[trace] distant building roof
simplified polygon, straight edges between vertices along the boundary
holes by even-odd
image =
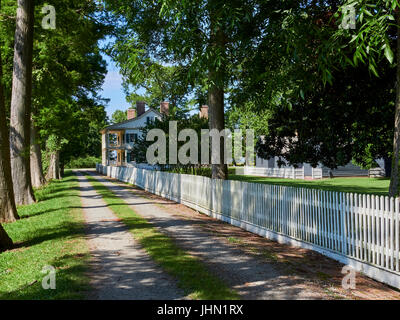
[[[141,115],[135,118],[123,121],[106,127],[99,132],[104,133],[102,132],[107,131],[117,129],[139,129],[139,127],[136,127],[132,126],[136,121],[144,117],[150,113],[151,112],[153,112],[162,117],[162,114],[156,110],[152,108],[149,108],[148,110]],[[132,124],[132,125],[126,126],[122,126],[120,125],[129,124],[127,123]]]

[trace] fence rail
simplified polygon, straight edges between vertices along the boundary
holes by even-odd
[[[244,175],[256,175],[268,177],[282,178],[299,179],[304,179],[304,169],[302,168],[295,169],[294,167],[288,168],[273,168],[253,167],[245,166],[244,169]]]
[[[187,205],[195,209],[280,242],[289,243],[315,250],[349,265],[378,280],[400,288],[399,242],[400,216],[399,199],[380,196],[336,192],[234,181],[214,180],[206,177],[187,175],[125,167],[104,167],[97,164],[97,170],[111,177],[134,184],[150,192]]]

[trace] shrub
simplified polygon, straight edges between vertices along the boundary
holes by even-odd
[[[71,169],[78,168],[95,168],[96,164],[97,163],[101,163],[101,159],[97,157],[91,156],[85,156],[87,157],[82,157],[74,159],[71,159],[65,166],[65,168]]]
[[[175,167],[167,169],[166,171],[174,173],[185,174],[196,175],[203,176],[211,178],[212,174],[212,171],[210,166],[203,166],[199,167],[191,166],[184,166],[182,167]],[[228,175],[231,174],[235,174],[235,168],[228,168]]]

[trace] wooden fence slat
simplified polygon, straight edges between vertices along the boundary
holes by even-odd
[[[355,200],[354,198],[355,204],[355,208],[354,212],[355,212],[354,216],[355,222],[355,230],[354,228],[355,236],[355,242],[356,258],[359,259],[360,257],[359,252],[360,246],[359,229],[359,198],[357,194],[355,194]]]
[[[390,268],[391,270],[395,270],[394,263],[394,198],[390,198],[390,223],[389,227],[390,237]]]
[[[381,259],[380,260],[380,266],[383,267],[384,267],[384,242],[385,244],[384,237],[384,196],[381,196],[380,199],[380,255]]]
[[[389,224],[389,198],[387,195],[385,198],[385,209],[384,213],[385,227],[385,246],[384,250],[385,254],[385,267],[388,268],[389,268]]]
[[[341,191],[339,194],[340,199],[341,211],[341,247],[342,253],[343,255],[347,255],[347,235],[346,228],[347,230],[346,217],[346,211],[345,198],[343,193]]]
[[[354,205],[353,200],[354,202],[353,193],[351,193],[350,196],[350,215],[351,229],[350,227],[351,237],[352,255],[354,257],[356,257],[355,240],[355,222]]]
[[[362,210],[363,229],[363,245],[364,249],[363,254],[363,259],[367,261],[368,260],[367,255],[367,243],[368,245],[367,236],[367,226],[366,228],[367,222],[367,216],[366,207],[367,209],[366,194],[362,195],[362,205],[363,211]]]
[[[373,259],[372,263],[375,264],[377,264],[378,257],[377,256],[377,231],[377,213],[376,215],[377,210],[376,203],[377,205],[376,196],[374,195],[372,195],[372,206],[373,210],[372,217],[372,239],[373,247],[372,245],[373,255]]]
[[[399,255],[400,251],[399,238],[399,227],[400,229],[399,218],[400,212],[399,203],[400,199],[396,197],[395,202],[395,257],[396,271],[399,272],[399,259],[400,259]]]
[[[372,249],[371,224],[371,197],[368,193],[367,198],[367,212],[367,232],[368,254],[367,261],[372,262]]]
[[[313,188],[313,190],[311,190],[311,194],[314,201],[312,201],[312,213],[313,229],[312,234],[313,232],[313,243],[316,244],[318,243],[317,236],[317,220],[316,201],[316,192]]]
[[[322,192],[319,190],[317,190],[317,199],[318,207],[317,205],[318,215],[318,226],[319,244],[320,246],[324,246],[323,223],[323,217],[322,219],[323,213],[322,206],[318,204],[321,204],[323,200],[322,199]]]

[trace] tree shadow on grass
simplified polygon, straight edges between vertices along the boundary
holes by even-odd
[[[53,266],[56,271],[56,289],[44,289],[42,286],[42,282],[44,278],[48,273],[39,274],[32,280],[31,284],[28,283],[11,292],[0,292],[0,299],[9,300],[43,300],[66,299],[84,299],[87,293],[90,289],[89,281],[87,274],[89,256],[88,254],[67,254],[48,262],[47,265]]]
[[[81,237],[83,232],[83,227],[81,223],[77,222],[70,222],[64,223],[60,226],[59,225],[55,227],[50,228],[46,228],[44,234],[44,230],[40,230],[41,234],[21,242],[16,242],[14,245],[14,249],[30,247],[44,242],[53,240],[63,238],[70,240],[76,238]]]

